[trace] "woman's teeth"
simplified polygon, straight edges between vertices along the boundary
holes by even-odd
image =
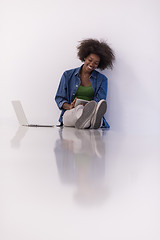
[[[91,71],[93,68],[89,66],[88,67]]]

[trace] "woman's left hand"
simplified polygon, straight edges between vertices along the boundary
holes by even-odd
[[[71,109],[74,108],[76,100],[78,99],[76,97],[73,102],[71,104]]]

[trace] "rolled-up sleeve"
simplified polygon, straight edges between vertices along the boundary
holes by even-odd
[[[64,72],[61,78],[58,88],[55,98],[55,100],[59,109],[62,109],[63,104],[66,102],[68,102],[67,91],[67,74],[68,73]]]

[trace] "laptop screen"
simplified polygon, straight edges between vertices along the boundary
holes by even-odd
[[[23,126],[28,125],[28,122],[22,106],[20,101],[16,100],[18,101],[12,101],[12,104],[16,114],[18,120],[20,124],[21,125],[25,125]]]

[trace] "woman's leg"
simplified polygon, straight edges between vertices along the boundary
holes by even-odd
[[[96,102],[92,100],[92,101],[89,102],[85,105],[82,113],[78,120],[76,121],[75,126],[76,128],[81,129],[89,128],[91,125],[91,120],[97,107],[97,103]]]
[[[80,117],[81,117],[84,107],[83,105],[78,105],[78,106],[70,110],[66,110],[63,116],[63,122],[64,126],[73,127],[75,127],[75,124]]]
[[[91,120],[95,112],[97,107],[97,103],[94,101],[90,101],[90,102],[85,105],[86,106],[80,105],[70,110],[66,110],[63,116],[63,122],[64,126],[75,127],[79,129],[83,129],[88,128],[91,126]]]

